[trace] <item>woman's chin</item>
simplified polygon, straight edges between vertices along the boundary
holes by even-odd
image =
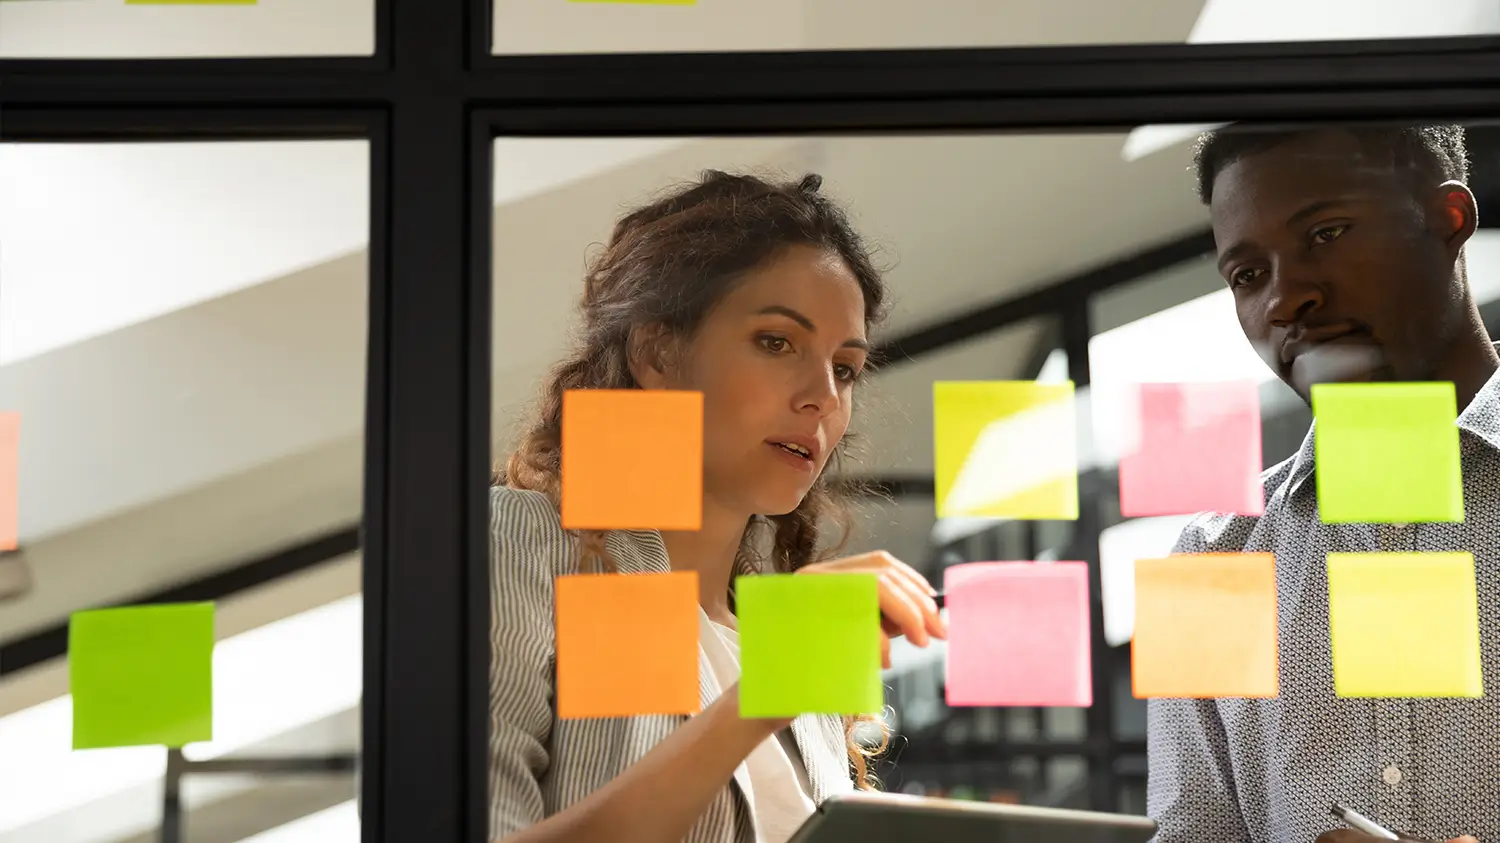
[[[753,510],[767,517],[783,516],[795,511],[805,498],[808,490],[802,487],[801,489],[768,491],[766,494],[759,496],[758,506]]]

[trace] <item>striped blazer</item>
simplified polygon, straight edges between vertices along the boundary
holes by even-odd
[[[561,720],[555,714],[554,577],[577,572],[576,539],[562,529],[558,514],[548,498],[540,493],[497,487],[491,490],[492,583],[491,594],[492,663],[490,682],[490,838],[494,842],[577,803],[631,766],[688,719],[684,714]],[[794,721],[791,728],[808,774],[814,803],[853,789],[841,718],[836,716],[804,715]],[[683,843],[754,843],[756,835],[744,789],[749,783],[744,763],[687,834]],[[661,535],[654,531],[620,531],[607,534],[607,546],[621,573],[669,572],[670,568]],[[704,709],[722,693],[700,645],[699,654],[700,700]]]

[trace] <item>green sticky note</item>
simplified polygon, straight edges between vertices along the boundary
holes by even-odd
[[[1330,553],[1327,560],[1331,641],[1335,692],[1341,697],[1429,698],[1446,697],[1476,698],[1484,696],[1474,562],[1470,552],[1447,553]]]
[[[793,717],[806,713],[833,714],[875,714],[883,709],[878,584],[875,574],[769,574],[739,577],[736,581],[735,599],[741,659],[740,708],[743,717]]]
[[[1077,520],[1078,514],[1076,415],[1072,382],[1045,384],[1032,381],[935,382],[934,387],[934,461],[937,517],[995,517],[999,518]]]
[[[1455,522],[1464,520],[1455,388],[1452,383],[1333,383],[1313,385],[1311,395],[1316,424],[1315,454],[1317,498],[1323,523],[1388,523]]]
[[[206,603],[133,606],[73,613],[69,628],[69,668],[73,710],[73,747],[79,749],[153,745],[179,748],[189,743],[212,740],[212,657],[214,645],[214,604]]]

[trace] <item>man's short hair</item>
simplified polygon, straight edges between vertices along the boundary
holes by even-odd
[[[1345,129],[1371,148],[1390,152],[1396,166],[1443,181],[1452,180],[1467,182],[1468,166],[1464,127],[1457,125],[1418,125],[1386,128],[1351,127]],[[1273,130],[1231,127],[1202,134],[1195,145],[1194,158],[1199,198],[1205,205],[1210,203],[1215,179],[1224,168],[1247,156],[1259,153],[1298,137],[1320,130],[1316,128]]]

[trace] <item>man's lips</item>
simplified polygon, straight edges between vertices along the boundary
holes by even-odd
[[[1280,358],[1283,365],[1288,366],[1295,362],[1299,357],[1321,347],[1333,345],[1370,345],[1374,341],[1369,331],[1362,328],[1346,328],[1332,330],[1303,332],[1294,339],[1284,340],[1280,350]]]

